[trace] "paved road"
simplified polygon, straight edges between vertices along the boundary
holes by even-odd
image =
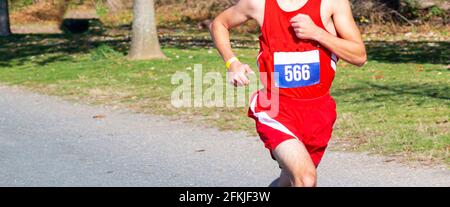
[[[63,101],[58,98],[36,94],[15,88],[0,86],[0,186],[267,186],[278,174],[277,164],[271,160],[257,137],[248,137],[244,133],[222,132],[212,128],[196,127],[167,117],[136,114],[131,112],[96,106],[89,106]],[[414,168],[393,162],[383,162],[386,158],[357,153],[346,153],[329,151],[319,169],[319,186],[450,186],[450,171],[444,168]],[[102,119],[91,118],[98,114],[106,116]]]

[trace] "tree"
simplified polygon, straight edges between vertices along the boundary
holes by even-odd
[[[7,36],[11,34],[10,28],[9,15],[8,0],[0,0],[0,36]]]
[[[133,7],[133,15],[134,15],[132,27],[132,41],[130,50],[129,54],[129,58],[135,60],[165,58],[165,56],[161,51],[159,42],[157,32],[155,17],[155,13],[154,0],[135,0]]]

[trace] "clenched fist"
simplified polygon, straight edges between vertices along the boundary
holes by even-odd
[[[249,65],[240,63],[241,62],[237,61],[233,63],[232,63],[229,70],[228,71],[228,76],[230,83],[237,87],[238,86],[245,86],[249,84],[250,82],[246,74],[249,74],[254,73],[250,67]]]
[[[290,20],[291,24],[294,29],[296,36],[301,39],[315,40],[318,34],[321,30],[321,28],[316,25],[310,17],[309,15],[302,14],[298,14]]]

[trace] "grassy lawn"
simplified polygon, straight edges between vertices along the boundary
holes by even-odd
[[[163,50],[169,59],[163,60],[129,62],[124,55],[128,48],[128,39],[119,35],[104,37],[98,34],[86,34],[77,36],[53,35],[18,35],[5,39],[0,39],[0,83],[12,85],[19,85],[40,92],[92,104],[102,104],[129,108],[139,112],[168,115],[174,115],[191,123],[220,128],[226,130],[245,130],[254,135],[253,121],[246,117],[247,108],[174,108],[170,103],[171,92],[178,86],[171,84],[171,76],[178,71],[192,73],[195,64],[202,64],[204,72],[215,71],[224,73],[223,63],[207,38],[207,34],[200,34],[196,36],[170,35],[162,37]],[[340,149],[361,150],[402,157],[401,159],[450,164],[450,125],[449,121],[450,109],[450,71],[447,67],[450,55],[450,42],[368,42],[369,62],[364,68],[357,68],[345,63],[340,63],[332,92],[338,104],[338,120],[334,134],[335,148]],[[256,69],[255,59],[257,52],[253,37],[243,37],[235,42],[242,60]]]

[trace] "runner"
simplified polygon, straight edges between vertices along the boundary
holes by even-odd
[[[231,82],[236,86],[244,86],[250,84],[246,74],[254,72],[249,66],[239,61],[234,54],[231,48],[229,30],[246,22],[251,19],[255,19],[261,28],[260,45],[260,51],[257,60],[264,89],[255,93],[250,102],[249,117],[255,119],[257,132],[267,148],[282,170],[280,177],[270,185],[275,186],[315,187],[317,182],[316,170],[328,144],[336,117],[336,109],[334,100],[329,93],[335,74],[337,62],[339,58],[358,66],[363,66],[366,61],[366,51],[359,31],[353,18],[349,0],[240,0],[237,4],[229,8],[216,17],[211,26],[211,33],[217,48],[226,64]],[[277,94],[277,113],[271,113],[263,98],[270,94]]]

